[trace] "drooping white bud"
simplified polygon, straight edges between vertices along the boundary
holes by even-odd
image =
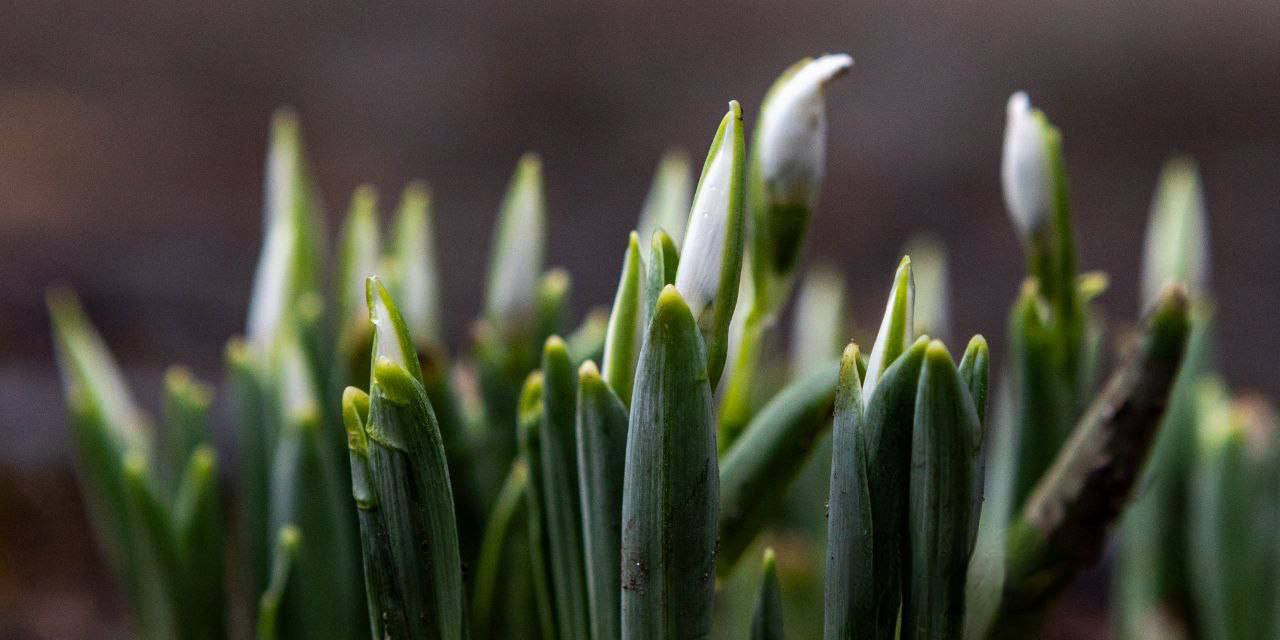
[[[761,112],[758,154],[762,178],[769,198],[776,203],[812,205],[823,180],[825,165],[827,121],[823,91],[829,81],[846,73],[853,66],[853,58],[846,54],[829,54],[802,63],[780,79],[767,96]]]
[[[1033,109],[1026,92],[1017,92],[1010,97],[1008,103],[1001,172],[1002,184],[1006,206],[1015,225],[1025,239],[1040,234],[1050,217],[1053,197],[1053,181],[1046,141],[1046,127],[1043,114]]]

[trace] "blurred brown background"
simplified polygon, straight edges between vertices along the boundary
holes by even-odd
[[[1005,98],[1023,88],[1063,128],[1083,266],[1109,271],[1113,284],[1102,303],[1118,325],[1134,316],[1142,229],[1159,164],[1174,152],[1191,153],[1201,164],[1209,203],[1223,368],[1233,383],[1280,395],[1276,367],[1280,257],[1280,4],[1270,0],[1179,2],[788,2],[706,6],[677,2],[367,6],[363,3],[141,2],[78,3],[9,0],[0,5],[0,372],[0,637],[99,637],[119,621],[118,605],[88,543],[68,471],[67,441],[41,292],[52,282],[70,283],[130,373],[144,405],[153,406],[162,367],[182,360],[207,379],[218,380],[223,341],[242,327],[260,236],[261,169],[269,114],[276,105],[292,104],[303,117],[309,153],[335,229],[353,186],[369,180],[390,200],[409,178],[425,177],[434,187],[449,334],[459,342],[479,302],[491,223],[514,161],[526,149],[543,153],[552,217],[549,259],[571,270],[578,309],[609,300],[626,231],[633,225],[658,155],[671,144],[685,147],[700,159],[729,98],[742,100],[749,122],[772,77],[801,56],[847,50],[858,62],[831,90],[829,173],[809,245],[809,259],[833,262],[849,277],[855,316],[873,324],[900,247],[916,231],[933,230],[951,247],[955,331],[993,335],[998,357],[1007,308],[1021,275],[1020,249],[1003,211],[997,177]],[[1080,618],[1097,617],[1097,584],[1078,597]],[[1101,631],[1068,623],[1061,632],[1078,638]]]

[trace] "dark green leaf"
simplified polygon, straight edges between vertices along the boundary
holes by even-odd
[[[629,420],[622,517],[622,626],[624,638],[703,638],[710,632],[717,532],[718,476],[711,395],[697,327],[688,306],[671,285],[660,294],[641,352]]]
[[[579,480],[591,630],[590,637],[599,640],[621,638],[620,614],[621,519],[628,416],[626,407],[601,376],[594,363],[588,361],[579,369],[577,429]]]

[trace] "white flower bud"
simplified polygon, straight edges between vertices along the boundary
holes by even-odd
[[[676,288],[689,306],[695,318],[714,300],[719,291],[733,198],[740,194],[734,194],[735,155],[739,154],[737,129],[741,126],[741,110],[736,100],[723,120],[694,197],[675,281]]]
[[[1053,181],[1050,170],[1043,115],[1031,108],[1026,92],[1016,92],[1008,101],[1001,173],[1005,203],[1013,221],[1024,238],[1030,238],[1040,233],[1049,219],[1053,200]]]
[[[848,54],[830,54],[805,62],[778,82],[767,97],[761,113],[758,153],[762,178],[769,198],[779,203],[812,205],[824,177],[827,123],[824,99],[824,89],[828,82],[848,71],[853,66],[853,59]]]

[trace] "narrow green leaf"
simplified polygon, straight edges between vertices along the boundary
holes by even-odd
[[[550,554],[543,491],[543,471],[541,438],[545,412],[544,397],[544,377],[542,371],[535,371],[529,375],[521,391],[518,412],[518,424],[520,456],[524,459],[529,472],[529,478],[526,487],[526,507],[529,548],[528,565],[532,576],[534,597],[542,639],[547,640],[558,637],[556,633],[557,623],[552,595],[552,575],[548,559]]]
[[[72,292],[65,289],[54,289],[49,292],[47,301],[54,330],[56,352],[63,375],[64,389],[68,396],[70,404],[81,406],[99,415],[103,421],[103,427],[119,453],[129,449],[142,451],[145,456],[150,450],[151,444],[145,418],[137,407],[119,368],[102,339],[90,323]]]
[[[645,308],[642,326],[647,327],[652,317],[660,293],[667,285],[674,284],[679,262],[679,252],[671,236],[659,228],[651,237],[648,262],[645,267],[644,298]]]
[[[990,356],[987,341],[982,335],[975,335],[970,340],[963,355],[959,368],[959,375],[972,401],[979,420],[980,427],[985,424],[989,377]]]
[[[1185,293],[1177,287],[1167,289],[1148,320],[1141,342],[1115,371],[1102,392],[1092,404],[1010,528],[1007,541],[1008,559],[1002,608],[990,631],[995,637],[1024,637],[1035,632],[1047,606],[1081,568],[1097,560],[1109,527],[1123,509],[1153,441],[1185,349],[1188,330],[1188,313]]]
[[[529,478],[528,467],[523,459],[518,458],[514,463],[489,516],[481,545],[474,582],[472,604],[472,634],[481,637],[493,637],[494,617],[502,617],[501,612],[495,610],[495,596],[497,591],[499,573],[503,568],[503,558],[506,544],[512,532],[512,523],[518,516],[527,513],[524,509]]]
[[[783,640],[783,605],[776,570],[776,558],[772,548],[766,548],[763,561],[763,572],[760,590],[757,596],[752,618],[751,633],[751,640]]]
[[[375,277],[366,284],[371,318],[375,328],[369,419],[366,427],[371,475],[387,534],[394,567],[404,598],[409,638],[462,638],[467,623],[464,613],[460,552],[452,489],[440,429],[421,380],[421,372],[408,329],[393,299]]]
[[[590,637],[602,640],[621,638],[619,586],[621,582],[621,520],[628,419],[627,408],[602,377],[593,362],[588,361],[579,369],[577,415],[578,474],[583,528],[583,540],[590,620]]]
[[[575,427],[576,415],[577,378],[565,344],[558,336],[547,339],[542,358],[544,415],[540,442],[541,450],[543,502],[545,509],[557,618],[562,639],[588,638],[588,622],[586,576],[583,556],[581,503],[578,497],[579,481]]]
[[[117,365],[100,337],[90,324],[72,293],[66,290],[53,290],[48,293],[48,303],[53,329],[55,351],[62,376],[72,438],[76,454],[79,483],[96,537],[113,571],[123,584],[132,609],[137,613],[143,589],[132,552],[134,535],[129,517],[123,467],[126,452],[137,451],[145,461],[150,446],[150,435],[146,429],[143,416],[134,403]]]
[[[416,344],[441,348],[443,327],[440,305],[439,267],[436,255],[435,236],[432,222],[429,193],[424,182],[410,182],[403,192],[394,226],[391,251],[394,258],[396,277],[394,291],[411,334]]]
[[[722,578],[728,575],[756,537],[779,510],[788,488],[812,453],[821,436],[830,423],[838,376],[836,363],[812,365],[810,372],[777,394],[748,425],[742,435],[723,456],[721,461],[719,518],[720,542],[717,572]]]
[[[642,278],[645,269],[640,252],[639,235],[632,231],[629,238],[619,283],[610,315],[603,362],[603,378],[617,394],[624,404],[629,403],[639,345],[640,316],[641,312]]]
[[[904,589],[902,637],[945,640],[962,637],[966,574],[972,547],[972,532],[977,530],[971,519],[977,517],[972,493],[977,487],[975,481],[980,432],[978,419],[967,391],[946,348],[940,341],[933,340],[928,347],[917,390],[912,446],[909,517],[910,552],[903,572],[910,577]]]
[[[546,205],[543,190],[541,161],[535,154],[527,154],[520,159],[500,210],[493,245],[486,294],[486,316],[504,336],[519,332],[519,326],[532,321],[536,280],[542,271],[545,239]]]
[[[745,149],[741,106],[732,100],[712,142],[694,197],[675,281],[675,286],[687,301],[700,330],[705,348],[708,378],[713,389],[718,384],[727,353],[729,325],[736,305],[742,268],[744,225]]]
[[[123,467],[123,482],[127,511],[132,537],[128,542],[132,547],[129,556],[132,570],[136,572],[138,589],[131,604],[139,637],[158,640],[177,637],[183,627],[180,606],[181,593],[179,559],[175,533],[168,509],[156,494],[147,462],[140,452],[131,452],[126,457]]]
[[[1280,442],[1273,413],[1263,400],[1245,397],[1230,402],[1220,382],[1207,381],[1200,387],[1200,420],[1197,427],[1195,459],[1190,468],[1190,502],[1188,508],[1191,586],[1201,637],[1235,639],[1275,637],[1274,618],[1279,560],[1274,557],[1275,520],[1280,489]]]
[[[234,337],[226,346],[225,358],[238,435],[240,492],[239,501],[240,538],[244,546],[246,583],[254,599],[265,590],[271,569],[271,549],[274,537],[269,528],[269,508],[271,475],[269,462],[273,459],[279,419],[278,412],[274,411],[275,393],[262,364],[246,342]]]
[[[875,628],[875,552],[867,449],[863,435],[865,415],[861,392],[862,383],[858,371],[859,348],[851,342],[845,349],[841,361],[834,408],[831,475],[828,508],[828,542],[824,596],[824,640],[849,640]]]
[[[275,548],[268,586],[260,598],[256,628],[256,636],[258,640],[276,640],[281,637],[280,629],[281,625],[280,612],[287,593],[292,585],[296,589],[297,577],[292,575],[294,566],[302,541],[301,534],[296,527],[286,526],[280,530]]]
[[[1052,329],[1046,326],[1042,317],[1043,307],[1035,281],[1028,279],[1012,312],[1010,323],[1010,347],[1017,402],[1015,419],[1016,467],[1012,500],[1013,515],[1020,509],[1067,439],[1073,426],[1070,392],[1064,382],[1054,351]]]
[[[977,432],[973,445],[976,454],[987,446],[988,432],[986,421],[986,409],[989,379],[989,368],[990,356],[987,343],[983,335],[975,335],[970,339],[958,368],[958,374],[977,416]],[[972,477],[973,484],[970,494],[970,553],[976,544],[983,510],[986,476],[985,461],[987,456],[976,455],[976,464]]]
[[[179,486],[173,516],[181,579],[180,605],[182,609],[182,637],[216,640],[226,637],[225,610],[226,594],[224,564],[224,533],[217,481],[216,454],[210,445],[202,444],[193,451]]]
[[[682,238],[684,233],[690,207],[692,188],[690,173],[690,161],[687,154],[681,150],[668,150],[660,160],[644,205],[637,229],[641,239],[650,238],[655,231],[662,229],[673,238]],[[647,257],[648,247],[644,247]]]
[[[366,601],[371,638],[405,637],[408,632],[405,609],[404,595],[397,580],[394,555],[391,550],[388,531],[381,510],[383,506],[377,494],[369,458],[369,442],[366,429],[369,420],[370,400],[369,395],[356,387],[347,387],[344,391],[342,403],[344,425],[348,439],[348,457],[351,465],[352,495],[356,506],[360,532]]]
[[[874,558],[872,575],[876,589],[872,595],[874,616],[871,633],[873,638],[892,638],[896,628],[902,596],[903,565],[908,549],[909,485],[910,463],[917,384],[929,340],[923,335],[885,371],[873,397],[863,396],[865,404],[863,428],[860,432],[867,455],[867,478],[870,494]]]
[[[668,286],[659,296],[640,356],[629,419],[622,511],[622,626],[624,638],[703,638],[710,632],[717,532],[718,477],[714,421],[705,360],[701,357],[700,339],[692,312],[673,286]]]
[[[174,366],[166,371],[164,380],[165,392],[163,411],[167,428],[164,467],[166,481],[172,491],[176,491],[183,473],[190,458],[199,445],[208,441],[210,436],[209,413],[212,400],[212,388],[194,379],[189,370],[184,367]]]
[[[291,569],[297,580],[280,606],[278,633],[283,637],[298,638],[325,636],[337,638],[355,637],[363,619],[360,571],[355,552],[359,548],[354,538],[355,518],[345,473],[326,432],[314,381],[298,341],[285,333],[280,344],[279,396],[280,430],[271,465],[268,528],[275,532],[286,526],[296,526],[305,538]]]
[[[915,288],[909,256],[904,256],[900,262],[896,272],[886,305],[886,310],[871,352],[868,358],[867,371],[863,383],[862,395],[867,403],[871,401],[880,379],[889,366],[911,345],[914,333],[914,306]]]

